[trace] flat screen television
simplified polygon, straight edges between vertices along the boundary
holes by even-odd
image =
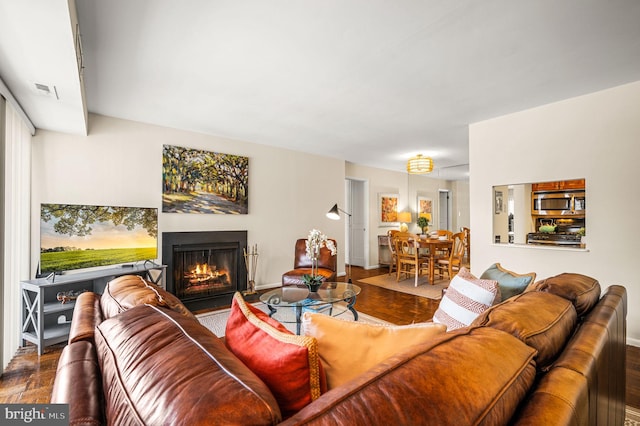
[[[60,204],[41,204],[40,225],[40,251],[39,274],[62,273],[67,271],[112,265],[134,263],[140,261],[157,259],[158,208],[103,206]]]

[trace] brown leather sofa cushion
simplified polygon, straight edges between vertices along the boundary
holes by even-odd
[[[539,369],[544,369],[549,366],[561,351],[572,334],[577,324],[577,317],[575,309],[570,301],[552,294],[532,291],[524,293],[513,297],[500,304],[494,306],[483,313],[473,322],[471,326],[487,326],[504,331],[518,338],[538,351],[536,360]]]
[[[150,305],[139,305],[117,316],[102,322],[97,328],[95,336],[98,356],[103,375],[103,388],[105,396],[105,413],[109,424],[142,424],[155,425],[166,424],[207,425],[222,422],[229,424],[273,424],[281,421],[281,414],[275,399],[265,384],[226,348],[223,342],[199,323],[176,312]]]
[[[562,274],[539,281],[530,285],[525,291],[536,291],[545,292],[557,295],[571,301],[574,304],[578,317],[581,317],[593,308],[600,298],[601,294],[601,288],[598,281],[590,277],[575,273],[562,273]]]
[[[107,283],[101,298],[101,307],[103,315],[105,319],[112,317],[126,310],[138,305],[146,304],[165,307],[180,313],[190,318],[195,320],[195,316],[185,307],[177,297],[157,285],[150,282],[137,275],[127,275],[116,278]]]
[[[504,332],[490,328],[464,328],[438,336],[423,344],[413,346],[381,363],[367,372],[338,388],[332,389],[282,424],[288,425],[304,424],[419,425],[479,425],[508,424],[519,403],[523,399],[534,382],[535,374],[534,349]]]
[[[73,314],[73,320],[71,324],[68,342],[71,343],[83,340],[87,340],[94,343],[94,334],[95,328],[103,319],[100,307],[100,295],[92,292],[84,292],[78,296]]]
[[[89,341],[79,341],[66,346],[63,350],[58,362],[57,371],[50,402],[56,404],[69,404],[69,425],[100,425],[105,424],[102,402],[102,391],[100,371],[94,347]]]

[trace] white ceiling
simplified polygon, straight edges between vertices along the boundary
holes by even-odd
[[[434,157],[434,178],[465,179],[468,160],[468,124],[532,107],[640,80],[640,0],[422,0],[326,0],[322,1],[242,0],[76,0],[84,57],[84,88],[89,112],[329,156],[372,167],[403,171],[409,155],[421,153]],[[84,105],[74,50],[73,0],[0,0],[0,75],[37,128],[74,133],[85,133]],[[43,96],[33,88],[35,82],[55,86],[59,99]]]

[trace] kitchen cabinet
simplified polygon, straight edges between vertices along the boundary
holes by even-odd
[[[39,356],[43,353],[45,347],[67,341],[69,336],[71,321],[76,302],[75,298],[80,292],[89,291],[102,294],[107,282],[117,277],[131,274],[144,276],[159,285],[162,279],[166,266],[146,263],[148,265],[137,265],[125,267],[118,267],[88,272],[35,279],[21,282],[22,307],[21,336],[23,344],[27,341],[37,344]]]
[[[548,182],[534,183],[532,185],[532,192],[549,191],[577,190],[585,190],[585,179],[575,179],[573,180],[568,180]]]
[[[562,180],[563,184],[562,190],[584,190],[586,185],[585,183],[585,179],[578,179],[574,180],[563,181]]]

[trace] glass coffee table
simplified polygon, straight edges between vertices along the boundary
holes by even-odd
[[[295,315],[296,334],[300,335],[301,315],[305,311],[324,313],[328,311],[328,315],[336,316],[348,311],[352,313],[355,321],[358,321],[358,314],[354,307],[357,295],[361,292],[360,287],[351,283],[335,282],[324,282],[316,292],[310,292],[306,286],[285,286],[272,290],[260,295],[260,300],[267,305],[270,312],[269,316],[274,318],[281,322],[293,322],[293,318],[287,318],[287,315],[278,315],[278,308],[292,308]]]

